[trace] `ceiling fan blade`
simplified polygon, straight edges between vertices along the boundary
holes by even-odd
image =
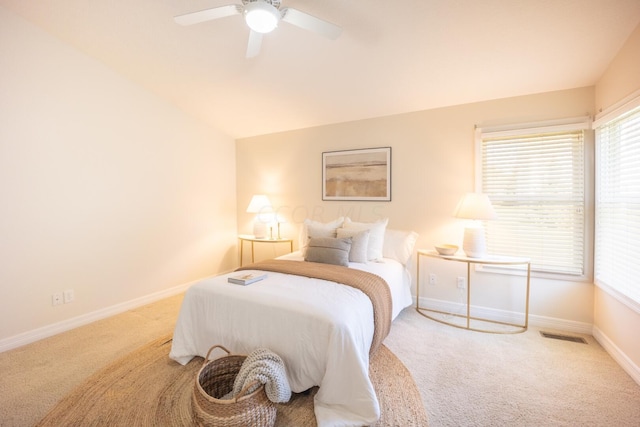
[[[242,9],[240,5],[228,5],[204,10],[185,14],[173,17],[175,22],[181,25],[191,25],[207,21],[221,18],[242,13]]]
[[[260,50],[263,36],[262,34],[252,30],[250,32],[248,44],[246,54],[246,58],[251,58],[257,56]]]
[[[282,16],[282,20],[296,26],[322,35],[330,39],[336,39],[340,36],[342,29],[336,25],[295,9],[289,8],[285,8],[281,10]]]

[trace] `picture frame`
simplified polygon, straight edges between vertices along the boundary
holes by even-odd
[[[322,152],[322,200],[329,201],[391,201],[391,147],[381,147],[377,148],[358,149],[326,152]]]

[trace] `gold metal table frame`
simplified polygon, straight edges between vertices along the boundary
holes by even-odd
[[[418,250],[417,263],[416,309],[418,313],[432,320],[458,328],[481,332],[503,334],[512,334],[525,332],[528,328],[530,285],[530,278],[531,266],[529,258],[492,255],[480,258],[474,258],[458,255],[447,256],[441,255],[436,251]],[[525,315],[523,324],[505,322],[489,319],[471,316],[471,264],[494,265],[527,265],[526,284],[526,288]],[[466,301],[466,315],[456,314],[428,308],[420,307],[420,257],[423,256],[457,262],[462,262],[467,264],[467,275],[466,288],[467,292]],[[505,330],[491,330],[471,327],[471,320],[515,327],[517,329]],[[438,313],[467,319],[466,320],[466,326],[446,321],[427,314],[428,313]]]
[[[293,239],[289,238],[257,238],[251,235],[239,235],[240,251],[240,266],[242,266],[243,259],[244,243],[249,241],[251,245],[251,262],[253,263],[255,258],[254,255],[254,243],[289,243],[290,247],[290,252],[293,252]]]

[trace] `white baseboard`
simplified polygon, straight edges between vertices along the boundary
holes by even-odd
[[[84,325],[133,309],[176,295],[184,291],[196,281],[194,281],[138,298],[108,307],[33,330],[0,340],[0,353],[6,351],[23,346]]]
[[[630,359],[598,328],[594,326],[592,332],[593,336],[607,352],[632,378],[640,386],[640,367],[638,366]]]
[[[566,319],[553,318],[544,316],[532,315],[530,313],[529,320],[530,327],[531,326],[542,329],[549,329],[580,334],[587,335],[591,335],[593,326],[591,323],[579,322]]]
[[[593,329],[593,325],[589,323],[579,322],[565,319],[555,318],[529,314],[529,326],[582,334],[591,335]],[[524,324],[524,313],[520,312],[514,312],[472,305],[470,315],[495,321]],[[420,306],[428,309],[437,310],[449,313],[466,314],[466,305],[460,303],[448,301],[426,298],[420,298]]]

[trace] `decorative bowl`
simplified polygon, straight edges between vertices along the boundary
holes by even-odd
[[[458,246],[451,244],[441,244],[435,246],[436,251],[441,255],[450,256],[450,255],[454,255],[458,250]]]

